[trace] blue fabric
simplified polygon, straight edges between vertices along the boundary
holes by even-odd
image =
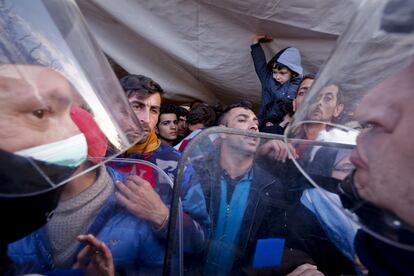
[[[152,268],[157,269],[162,267],[165,250],[163,245],[157,238],[153,232],[150,224],[144,220],[138,219],[117,203],[114,193],[112,194],[100,211],[87,232],[93,234],[107,245],[112,253],[115,265],[118,270],[128,269],[137,272],[142,268]],[[22,239],[9,245],[8,250],[8,255],[17,265],[22,264],[31,264],[32,268],[27,272],[34,273],[44,273],[55,269],[52,252],[46,229],[47,228],[43,227]],[[79,252],[85,245],[81,245],[78,250]]]
[[[298,49],[293,47],[288,47],[283,51],[277,59],[277,62],[282,64],[287,67],[292,71],[297,73],[299,76],[303,75],[303,69],[301,65],[301,58],[300,53]]]
[[[64,270],[57,270],[52,272],[48,272],[44,274],[47,276],[83,276],[85,275],[83,270],[79,269],[68,269]]]
[[[311,211],[317,218],[328,237],[335,245],[349,260],[353,261],[355,255],[354,242],[356,233],[359,227],[338,208],[335,204],[340,205],[341,203],[339,198],[337,195],[327,192],[326,195],[321,191],[316,188],[304,190],[301,199],[301,203]],[[326,196],[332,197],[330,199]]]
[[[206,203],[203,191],[199,182],[191,179],[192,178],[196,178],[196,175],[192,166],[188,165],[186,168],[186,172],[183,176],[183,180],[181,184],[182,190],[186,192],[182,194],[182,203],[183,209],[187,212],[202,225],[207,228],[206,234],[208,233],[211,225],[211,220],[206,208]]]
[[[266,58],[263,50],[260,43],[255,44],[251,45],[251,53],[253,60],[255,68],[256,73],[261,83],[262,88],[261,91],[261,102],[259,112],[259,119],[261,123],[265,118],[275,114],[264,114],[264,107],[271,102],[277,100],[288,100],[292,101],[295,99],[298,87],[301,80],[301,76],[291,79],[282,85],[273,78],[273,74],[272,70],[266,62]],[[292,63],[295,57],[289,58],[290,50],[284,56],[283,53],[277,53],[276,56],[283,56],[285,60],[289,59]],[[299,58],[299,64],[297,64],[301,69],[300,60]],[[285,51],[290,48],[288,48],[283,51]]]
[[[205,246],[205,237],[208,236],[210,224],[209,216],[207,212],[204,197],[200,186],[193,187],[190,194],[190,182],[184,180],[180,192],[184,214],[183,215],[183,224],[186,235],[184,239],[184,253],[197,252],[203,250]],[[110,162],[106,165],[112,168],[108,170],[114,180],[124,181],[128,175],[133,173],[141,176],[152,184],[155,191],[159,194],[161,199],[167,207],[171,207],[172,197],[172,187],[164,181],[160,181],[156,175],[153,168],[147,165],[125,163],[119,162]],[[162,144],[155,151],[145,154],[134,153],[127,157],[133,159],[145,160],[159,167],[174,181],[177,173],[177,166],[181,155],[178,151],[167,145]],[[155,234],[162,242],[166,242],[167,232],[165,227],[164,231],[160,231]]]
[[[253,268],[272,267],[278,267],[281,263],[284,250],[285,239],[271,238],[269,239],[259,239],[257,242],[256,249],[253,261]]]
[[[218,219],[212,240],[214,245],[209,250],[207,258],[207,266],[212,265],[213,271],[216,267],[220,267],[220,273],[227,274],[232,268],[235,255],[234,249],[238,243],[238,236],[246,208],[252,179],[252,170],[237,183],[228,207],[227,204],[227,184],[223,177],[221,177],[220,185],[221,187],[219,214]],[[216,274],[218,271],[214,271]]]

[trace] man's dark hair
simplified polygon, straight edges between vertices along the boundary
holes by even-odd
[[[242,108],[251,110],[254,114],[253,106],[251,102],[250,101],[242,100],[243,101],[226,106],[223,110],[218,120],[218,124],[221,125],[219,124],[225,125],[225,118],[226,116],[232,109],[241,107]]]
[[[301,84],[302,84],[304,80],[309,79],[314,80],[316,78],[315,74],[308,74],[304,75],[299,84],[298,88],[299,88]]]
[[[194,109],[195,107],[201,104],[204,104],[203,101],[199,100],[193,100],[190,104],[190,110]]]
[[[326,85],[325,84],[324,88],[329,86],[333,86],[337,87],[338,91],[336,96],[337,100],[336,104],[338,105],[340,104],[344,104],[344,102],[342,101],[344,101],[343,97],[342,88],[339,84],[335,83],[330,83]]]
[[[158,126],[160,122],[160,116],[163,114],[176,114],[178,120],[177,107],[175,105],[171,104],[164,104],[166,105],[161,105],[157,125]]]
[[[161,114],[172,113],[176,114],[177,112],[177,106],[176,106],[172,104],[163,104],[165,105],[161,105],[160,110],[160,116]]]
[[[218,119],[220,118],[223,111],[225,107],[226,106],[224,106],[220,103],[216,103],[212,105],[211,106],[215,112],[216,116],[216,120],[215,125],[218,125]]]
[[[186,109],[180,106],[179,106],[175,108],[177,109],[176,110],[177,118],[181,117],[179,116],[186,117],[188,115],[189,111]]]
[[[215,122],[216,116],[214,111],[209,105],[205,104],[198,104],[194,109],[190,110],[190,111],[187,116],[187,123],[190,125],[194,125],[200,123],[204,125],[205,127],[209,127],[215,125]]]
[[[154,94],[158,93],[162,95],[164,91],[158,83],[147,77],[142,75],[130,74],[125,76],[120,79],[120,83],[125,92],[126,96],[129,98],[137,94],[145,96]]]

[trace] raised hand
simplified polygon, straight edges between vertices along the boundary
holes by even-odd
[[[260,43],[267,43],[272,41],[274,39],[270,36],[265,34],[256,34],[253,39],[253,44]]]

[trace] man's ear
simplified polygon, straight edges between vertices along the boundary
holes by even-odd
[[[159,135],[159,133],[158,124],[157,127],[156,125],[154,129],[156,134]]]
[[[219,137],[222,139],[225,139],[226,138],[226,134],[222,133],[220,135],[219,133]],[[222,127],[227,127],[227,126],[223,124],[220,124],[217,126]]]
[[[296,112],[296,100],[295,98],[292,102],[293,110],[293,112]]]
[[[340,117],[339,116],[343,110],[344,109],[344,105],[342,104],[340,104],[336,106],[334,112],[333,116],[336,118],[336,117]]]

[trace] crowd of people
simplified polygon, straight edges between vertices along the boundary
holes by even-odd
[[[412,210],[412,170],[414,149],[410,142],[413,97],[411,76],[414,71],[412,63],[388,76],[366,94],[357,109],[353,110],[341,86],[335,82],[326,82],[314,98],[309,98],[308,94],[316,78],[314,74],[304,74],[299,50],[293,47],[283,49],[267,62],[261,44],[271,42],[272,38],[264,33],[254,36],[251,51],[255,71],[261,84],[260,106],[257,113],[250,102],[236,99],[228,105],[210,104],[198,101],[182,105],[163,104],[164,89],[153,78],[138,74],[129,74],[118,80],[124,94],[116,104],[129,103],[131,114],[126,111],[110,115],[131,132],[122,139],[134,142],[132,146],[117,153],[121,138],[109,137],[90,104],[79,97],[82,92],[58,71],[39,64],[0,64],[1,115],[0,157],[29,175],[30,179],[15,175],[2,177],[18,182],[37,183],[23,186],[24,193],[31,195],[50,188],[37,187],[38,178],[43,177],[48,184],[60,183],[59,176],[67,179],[54,201],[53,215],[48,214],[44,225],[31,225],[30,231],[21,236],[9,231],[0,244],[0,249],[6,248],[7,256],[1,256],[2,273],[63,273],[67,275],[81,271],[94,275],[161,275],[164,266],[168,240],[174,230],[169,227],[173,214],[174,186],[178,187],[180,198],[180,218],[183,270],[189,275],[358,275],[410,275],[414,252],[390,245],[363,231],[367,213],[358,205],[368,205],[368,213],[383,207],[386,219],[390,212],[396,229],[402,222],[406,228],[401,227],[402,242],[413,240],[413,233],[407,230],[414,225]],[[344,133],[334,128],[337,123],[348,123],[346,138],[357,136],[357,151],[324,144]],[[214,125],[236,132],[218,132],[197,141],[198,150],[185,161],[182,157],[196,137],[200,138]],[[355,204],[355,213],[348,216],[340,208]],[[306,175],[323,182],[324,191],[312,184]],[[281,135],[288,135],[288,130],[298,142],[284,142]],[[399,166],[391,169],[378,160],[382,158]],[[303,118],[308,124],[292,125],[293,118]],[[387,92],[397,86],[400,94],[394,97]],[[178,179],[178,167],[182,162],[186,166]],[[391,185],[397,178],[401,179],[401,188]],[[138,121],[136,130],[125,122]],[[33,92],[32,97],[25,97],[24,90]],[[8,188],[0,188],[0,195],[8,193]],[[360,225],[352,216],[361,215]],[[260,132],[276,134],[264,136]]]

